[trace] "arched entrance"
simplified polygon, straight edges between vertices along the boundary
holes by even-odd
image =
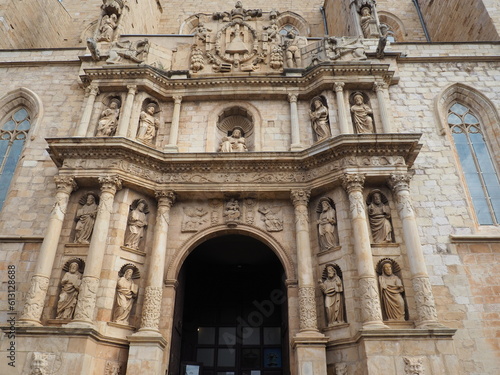
[[[210,239],[198,246],[186,259],[179,274],[179,285],[177,292],[169,373],[185,375],[189,373],[202,375],[280,375],[289,373],[287,301],[283,266],[272,250],[257,239],[238,234],[231,234]],[[201,371],[197,372],[197,364],[201,365]]]

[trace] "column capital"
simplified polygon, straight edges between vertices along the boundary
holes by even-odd
[[[289,93],[287,97],[288,97],[288,101],[291,103],[296,103],[298,99],[298,94],[294,93]]]
[[[342,185],[345,190],[350,194],[351,192],[358,191],[362,191],[365,180],[365,175],[361,174],[351,174],[347,173],[342,176]]]
[[[311,192],[309,189],[305,189],[301,190],[292,190],[291,193],[291,198],[292,202],[294,205],[296,207],[300,205],[307,205],[309,201]]]
[[[137,85],[127,85],[128,93],[131,94],[135,95],[137,92]]]
[[[176,195],[174,191],[170,190],[160,190],[155,192],[155,196],[158,201],[159,206],[160,205],[166,205],[170,207],[175,203],[176,199]]]
[[[387,83],[383,82],[374,82],[373,87],[373,91],[377,92],[382,91],[387,89],[388,87]]]
[[[78,186],[74,179],[74,176],[55,175],[57,176],[54,176],[54,180],[56,185],[57,191],[63,192],[69,195],[70,194],[78,189]]]
[[[100,91],[98,86],[95,84],[90,84],[90,85],[86,87],[86,93],[87,95],[91,95],[95,96],[99,94]]]
[[[409,184],[413,176],[408,173],[401,173],[399,174],[391,174],[388,180],[388,184],[391,189],[397,194],[400,191],[404,190],[408,190],[409,192]]]
[[[174,99],[174,103],[177,104],[181,104],[183,97],[184,96],[179,95],[175,95],[171,97]]]
[[[334,84],[334,88],[335,92],[343,92],[343,91],[345,84],[344,82],[335,82]]]
[[[114,195],[116,192],[122,188],[122,180],[116,175],[105,175],[103,176],[99,176],[98,179],[99,183],[101,186],[101,191],[104,192],[108,192]]]

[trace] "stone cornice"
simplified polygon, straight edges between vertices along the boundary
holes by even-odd
[[[320,189],[325,186],[339,185],[341,176],[345,173],[363,173],[369,178],[387,178],[392,173],[406,172],[412,165],[421,147],[419,143],[420,134],[389,134],[385,135],[342,135],[322,142],[300,152],[199,153],[165,153],[129,139],[116,137],[108,138],[47,138],[50,156],[60,169],[60,175],[74,175],[79,183],[96,185],[97,177],[107,174],[115,174],[123,180],[124,186],[133,186],[148,190],[153,194],[155,190],[172,189],[177,193],[199,191],[221,191],[221,187],[228,191],[252,190],[258,192],[282,192],[288,194],[291,189]]]

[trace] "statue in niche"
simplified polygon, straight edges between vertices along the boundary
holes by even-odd
[[[405,321],[405,304],[403,296],[404,288],[401,279],[393,272],[399,272],[400,269],[396,262],[389,258],[385,258],[380,261],[377,266],[377,272],[379,275],[380,299],[381,297],[382,310],[386,320],[391,321]]]
[[[153,102],[146,105],[146,110],[141,112],[140,116],[138,133],[136,138],[140,141],[147,144],[152,144],[157,130],[159,126],[159,120],[155,116],[157,106]]]
[[[98,209],[98,205],[99,197],[94,193],[88,193],[79,200],[79,204],[83,206],[78,209],[75,220],[77,221],[75,228],[75,238],[74,242],[80,244],[88,244],[90,241]]]
[[[283,68],[284,59],[283,55],[283,51],[281,47],[281,46],[274,44],[271,49],[270,60],[270,67],[273,69],[277,70]]]
[[[317,96],[312,99],[311,103],[310,112],[310,117],[312,122],[312,126],[315,133],[318,141],[331,137],[331,134],[328,116],[329,118],[328,108],[326,104],[326,100],[321,96]]]
[[[149,212],[147,202],[143,199],[139,199],[134,201],[130,207],[130,211],[127,222],[128,226],[128,232],[125,238],[125,246],[137,250],[139,247],[140,240],[144,237],[144,233],[147,226],[147,221],[146,216]]]
[[[56,319],[72,319],[77,302],[77,299],[80,288],[82,276],[81,270],[83,273],[84,263],[82,259],[72,259],[62,268],[66,272],[62,279],[60,284],[61,288],[61,292],[59,296],[56,313]]]
[[[118,19],[116,14],[113,14],[109,15],[104,15],[102,18],[101,25],[99,29],[100,34],[97,40],[99,42],[111,42],[113,37],[114,30],[116,29],[117,25],[117,21]]]
[[[129,60],[135,63],[143,63],[149,51],[149,42],[147,38],[143,40],[137,40],[133,42],[129,41],[116,41],[112,43],[112,47],[109,53],[109,57],[105,62],[112,64],[120,63],[122,60],[122,58]]]
[[[374,129],[373,120],[371,116],[373,112],[371,108],[365,103],[365,99],[363,95],[359,92],[354,94],[353,99],[354,103],[351,107],[351,112],[353,116],[353,121],[357,134],[367,134],[374,133]]]
[[[324,197],[320,199],[316,212],[320,213],[319,214],[319,218],[317,222],[318,226],[319,241],[320,247],[322,251],[328,250],[334,247],[338,246],[339,242],[336,232],[336,227],[337,223],[336,214],[333,201],[329,197]]]
[[[97,129],[96,136],[113,136],[115,133],[118,124],[118,120],[120,111],[120,101],[115,98],[110,101],[109,106],[102,112],[99,120]]]
[[[193,45],[192,47],[190,63],[191,63],[191,70],[196,73],[197,72],[204,69],[205,65],[204,57],[202,51],[197,45]]]
[[[230,136],[224,137],[222,139],[219,149],[220,152],[243,152],[248,151],[246,146],[246,142],[244,136],[243,129],[239,127],[235,127],[232,131]]]
[[[257,211],[262,214],[264,223],[268,232],[278,232],[283,230],[283,221],[281,217],[280,219],[281,213],[281,207],[273,207],[263,206]]]
[[[284,41],[283,43],[285,47],[286,54],[287,68],[302,68],[302,57],[300,48],[305,44],[303,38],[299,36],[297,31],[291,28],[284,37]]]
[[[322,278],[319,282],[319,286],[325,297],[324,302],[327,315],[328,326],[332,326],[345,323],[344,312],[344,308],[343,287],[341,277],[341,271],[339,266],[335,264],[328,264],[325,268],[323,272]]]
[[[350,61],[355,60],[366,60],[367,58],[362,40],[360,38],[336,37],[329,37],[325,39],[325,44],[326,54],[329,59],[332,60]]]
[[[372,15],[372,12],[370,7],[369,6],[365,6],[361,8],[361,14],[360,21],[363,34],[365,38],[369,38],[371,35],[370,28],[370,24],[374,22],[375,21]]]
[[[387,198],[378,190],[373,190],[368,196],[367,203],[369,220],[373,241],[374,244],[387,243],[391,243],[393,240],[393,232],[392,225],[390,221],[391,216]]]
[[[126,264],[121,269],[119,273],[120,277],[117,284],[116,293],[116,300],[115,307],[113,311],[113,322],[120,324],[128,325],[131,311],[134,301],[137,297],[138,293],[138,287],[132,279],[140,277],[138,270],[133,264]]]
[[[239,221],[241,215],[239,203],[235,198],[231,198],[228,202],[226,202],[225,208],[223,216],[225,217],[227,223],[228,222],[235,222]]]

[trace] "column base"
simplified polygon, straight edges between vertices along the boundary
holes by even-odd
[[[164,147],[164,152],[175,153],[179,152],[178,151],[178,146],[176,145],[169,144]]]
[[[21,319],[16,322],[16,326],[27,327],[41,327],[43,326],[41,322],[41,321],[29,319]]]
[[[79,320],[77,321],[74,320],[66,324],[62,325],[62,327],[73,328],[90,328],[92,329],[97,330],[97,328],[93,322],[87,321],[81,321]]]
[[[163,369],[163,358],[164,352],[167,342],[162,336],[140,334],[140,332],[127,337],[130,343],[128,356],[127,369],[127,373],[134,374],[164,374],[166,369]]]
[[[303,146],[300,144],[292,144],[290,149],[292,152],[295,151],[300,151],[304,150],[304,146]]]
[[[371,322],[366,322],[362,324],[362,328],[371,330],[372,329],[389,329],[391,328],[383,323],[384,322],[378,321],[369,321]]]
[[[436,329],[447,328],[447,327],[440,323],[436,321],[423,321],[421,322],[416,322],[415,327],[419,329]]]

